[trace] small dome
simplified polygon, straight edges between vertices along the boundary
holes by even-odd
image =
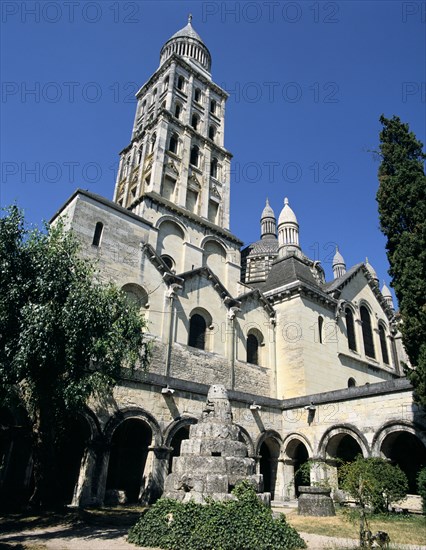
[[[286,223],[291,223],[299,225],[298,224],[297,219],[292,209],[290,208],[288,198],[286,197],[284,201],[284,207],[281,212],[279,218],[278,225],[280,225]]]
[[[211,55],[201,38],[192,26],[192,15],[189,15],[188,22],[186,26],[174,34],[163,46],[160,53],[160,66],[173,54],[178,55],[204,69],[209,73],[211,68]]]
[[[273,210],[270,206],[269,201],[270,200],[266,199],[266,204],[263,210],[261,217],[261,219],[269,217],[271,218],[275,218],[275,215]]]
[[[336,251],[334,256],[333,259],[332,265],[333,267],[337,265],[345,265],[345,263],[344,259],[340,253],[337,246],[336,247]]]
[[[366,268],[367,268],[370,273],[371,277],[375,280],[378,281],[377,273],[376,272],[370,263],[369,264],[368,258],[366,258],[365,263]]]
[[[169,40],[176,39],[174,38],[187,37],[192,38],[199,41],[199,42],[203,43],[202,39],[192,26],[190,19],[185,27],[175,33]]]
[[[278,241],[276,237],[269,235],[268,237],[257,241],[251,244],[247,248],[249,252],[247,256],[275,255],[278,253]]]
[[[381,290],[383,297],[388,298],[392,298],[392,295],[390,290],[385,283],[384,283]]]

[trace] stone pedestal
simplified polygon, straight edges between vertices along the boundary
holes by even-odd
[[[330,495],[331,490],[326,488],[306,486],[299,486],[300,495],[298,501],[298,514],[306,516],[335,516],[335,511],[333,502]]]
[[[245,479],[250,481],[258,493],[263,493],[263,476],[256,473],[255,459],[247,457],[248,452],[245,443],[239,440],[239,428],[233,423],[231,408],[225,387],[221,385],[212,385],[209,390],[205,407],[199,422],[191,426],[189,439],[182,442],[181,455],[173,458],[173,472],[166,477],[163,496],[186,502],[192,499],[200,503],[205,502],[205,497],[209,496],[217,500],[225,500],[235,498],[230,493],[237,482]],[[262,500],[270,502],[270,494],[264,494]]]

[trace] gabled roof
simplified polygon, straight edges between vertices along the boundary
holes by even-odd
[[[363,263],[358,263],[351,267],[345,274],[338,278],[332,281],[325,284],[323,288],[325,292],[330,293],[343,287],[362,269]]]
[[[178,276],[183,282],[197,276],[203,275],[209,279],[212,283],[213,288],[215,289],[226,304],[232,306],[239,305],[240,301],[232,297],[226,288],[219,279],[209,267],[206,266],[198,268],[179,274]]]
[[[264,293],[277,289],[285,285],[293,283],[297,281],[308,284],[315,287],[321,288],[310,267],[307,262],[304,261],[296,255],[292,255],[276,260],[272,265],[271,270],[264,284],[259,286],[260,290]]]
[[[121,206],[117,203],[97,194],[88,191],[80,188],[78,188],[57,211],[51,218],[50,223],[52,223],[71,202],[79,195],[87,197],[97,202],[125,215],[126,216],[142,223],[151,227],[154,225],[147,220],[137,215],[132,212]]]
[[[145,242],[141,244],[142,251],[158,271],[166,283],[166,284],[177,283],[182,283],[182,278],[171,272],[167,265],[150,244]]]
[[[275,311],[273,307],[259,289],[255,288],[241,295],[237,298],[242,302],[251,298],[257,298],[262,304],[264,308],[268,313],[271,317],[275,315]]]

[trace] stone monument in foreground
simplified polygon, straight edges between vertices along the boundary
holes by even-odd
[[[245,443],[239,440],[240,432],[239,427],[233,423],[231,407],[226,389],[223,385],[213,385],[209,388],[206,404],[201,417],[197,424],[191,426],[189,439],[182,442],[181,455],[173,458],[172,473],[168,475],[165,481],[165,488],[163,496],[185,502],[191,500],[203,503],[206,496],[218,500],[223,500],[236,498],[230,494],[233,487],[240,481],[245,479],[251,482],[265,503],[270,504],[270,493],[263,493],[263,476],[255,474],[255,460],[247,456],[248,452]]]

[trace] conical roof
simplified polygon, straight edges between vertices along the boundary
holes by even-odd
[[[383,297],[388,298],[392,298],[392,295],[390,290],[386,284],[384,282],[381,290]]]
[[[269,203],[268,197],[266,200],[266,204],[262,212],[261,219],[269,217],[274,218],[275,218],[275,216],[274,212]]]
[[[284,200],[284,207],[281,212],[279,217],[278,224],[279,225],[285,223],[291,223],[298,224],[296,216],[291,208],[290,208],[288,199],[287,196]]]
[[[210,73],[211,65],[211,54],[199,35],[194,29],[192,25],[192,15],[189,15],[188,22],[185,27],[176,32],[163,46],[160,53],[160,66],[172,55],[175,54],[191,62],[196,64],[197,67],[201,67]]]
[[[175,33],[169,40],[182,37],[188,37],[197,40],[202,43],[204,44],[204,43],[199,35],[194,29],[192,26],[192,16],[190,15],[188,19],[188,21],[187,25]]]
[[[378,277],[376,272],[370,263],[369,264],[368,258],[366,258],[365,263],[366,268],[367,268],[370,273],[371,277],[377,281],[378,281]]]
[[[337,246],[336,247],[336,251],[334,256],[333,259],[332,265],[333,267],[337,265],[345,265],[345,263],[344,259],[340,253]]]

